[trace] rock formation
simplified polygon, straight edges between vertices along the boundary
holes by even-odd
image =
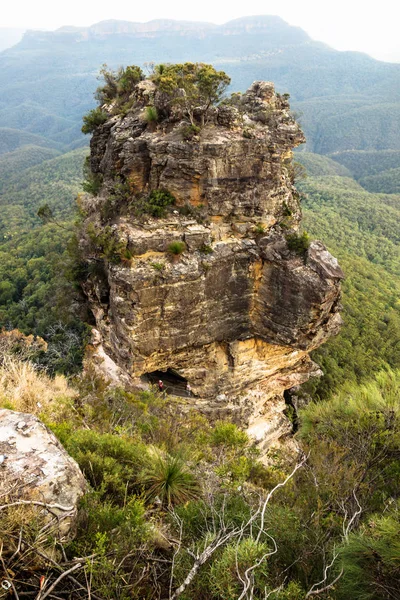
[[[77,464],[67,453],[55,437],[38,418],[32,415],[0,408],[0,493],[4,503],[21,502],[38,502],[38,509],[45,519],[56,517],[56,534],[63,536],[69,532],[76,516],[78,499],[83,495],[87,488],[85,480]]]
[[[298,233],[301,217],[299,197],[293,185],[292,148],[305,141],[302,132],[290,114],[287,98],[276,94],[272,83],[256,82],[236,102],[212,108],[200,132],[189,126],[179,106],[155,123],[145,121],[145,108],[150,105],[162,108],[162,97],[152,82],[148,80],[137,84],[127,111],[112,116],[96,128],[91,143],[90,169],[100,188],[98,195],[80,198],[84,220],[80,245],[89,273],[83,286],[91,305],[102,344],[102,351],[137,384],[145,374],[172,369],[190,383],[194,395],[188,401],[214,417],[235,418],[265,447],[291,429],[284,415],[283,391],[305,381],[319,370],[308,354],[340,328],[339,304],[341,271],[337,263],[320,242],[309,242]],[[151,193],[157,190],[172,194],[176,203],[168,207],[156,218]]]

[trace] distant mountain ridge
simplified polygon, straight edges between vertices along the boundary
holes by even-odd
[[[312,39],[301,28],[288,25],[280,16],[258,16],[244,17],[232,20],[220,25],[209,22],[185,21],[166,19],[156,19],[146,22],[134,22],[114,19],[102,21],[87,27],[64,26],[52,32],[32,30],[26,31],[26,37],[30,39],[39,37],[40,39],[51,38],[67,34],[83,40],[91,37],[128,34],[130,35],[147,36],[151,33],[155,36],[168,33],[194,35],[202,36],[211,34],[236,35],[243,33],[267,33],[274,30],[279,32],[290,28],[292,36],[296,31],[298,35],[298,41]]]
[[[111,68],[131,64],[194,61],[209,62],[226,71],[232,78],[231,91],[243,91],[255,80],[273,80],[278,91],[291,93],[291,106],[301,117],[301,123],[306,133],[308,150],[323,154],[351,150],[400,149],[398,131],[400,120],[400,64],[383,63],[361,53],[337,51],[322,43],[313,40],[300,28],[291,26],[275,15],[238,18],[222,25],[158,19],[145,23],[112,20],[99,22],[89,27],[64,27],[52,32],[28,31],[17,45],[0,53],[0,127],[11,127],[42,136],[67,148],[72,148],[83,143],[80,128],[82,115],[94,106],[93,93],[98,85],[96,77],[102,64],[106,63]]]

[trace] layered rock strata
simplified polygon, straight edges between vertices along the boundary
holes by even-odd
[[[271,83],[255,82],[236,104],[213,108],[205,126],[188,141],[187,124],[179,110],[157,124],[145,122],[144,113],[147,104],[157,104],[158,92],[150,81],[138,83],[127,115],[114,115],[96,129],[91,142],[91,172],[102,183],[98,197],[86,196],[80,200],[85,217],[80,245],[90,272],[83,286],[90,303],[104,353],[136,382],[147,373],[172,369],[190,382],[194,396],[187,401],[214,416],[234,418],[266,446],[291,429],[284,415],[283,390],[302,383],[319,370],[308,354],[340,329],[339,303],[341,271],[337,262],[319,241],[308,244],[298,233],[301,217],[299,197],[293,185],[292,148],[305,141],[301,130],[290,115],[287,99],[276,94]],[[147,201],[154,190],[168,191],[176,200],[160,219],[146,214]],[[171,255],[172,242],[184,242],[184,253]]]

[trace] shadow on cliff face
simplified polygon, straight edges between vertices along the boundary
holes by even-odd
[[[192,394],[189,386],[188,390],[188,381],[176,371],[168,367],[167,371],[163,371],[159,370],[143,375],[142,379],[146,382],[149,382],[157,387],[159,381],[163,381],[163,391],[169,394],[182,397],[190,397]]]

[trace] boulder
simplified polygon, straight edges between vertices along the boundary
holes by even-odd
[[[58,533],[62,537],[69,533],[74,524],[79,499],[85,493],[87,486],[85,479],[76,462],[68,454],[51,431],[34,415],[0,408],[0,494],[2,498],[2,504],[17,502],[23,504],[38,506],[45,521],[56,516]]]

